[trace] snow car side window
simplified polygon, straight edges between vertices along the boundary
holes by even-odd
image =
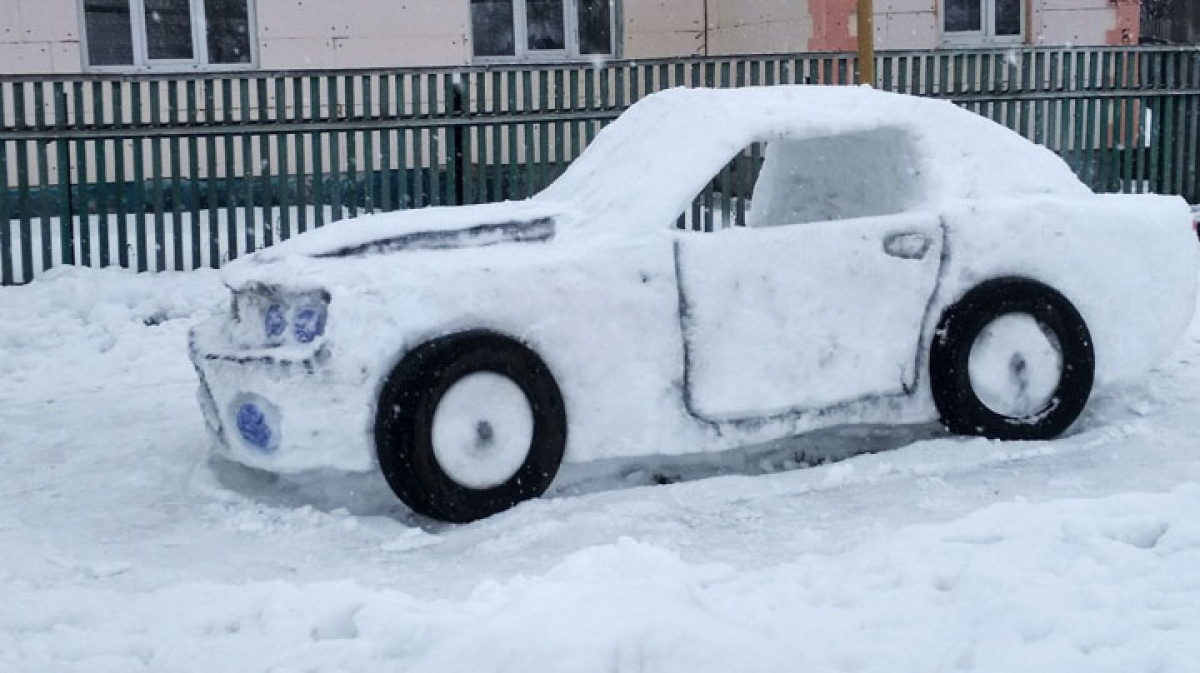
[[[901,128],[881,128],[865,131],[803,139],[777,139],[767,144],[764,160],[753,190],[746,222],[750,227],[765,227],[895,214],[910,210],[919,203],[922,191],[920,161],[910,135]]]
[[[709,182],[695,197],[689,207],[680,213],[676,221],[676,229],[697,232],[712,232],[746,225],[751,193],[762,165],[767,144],[763,141],[751,144],[735,155]]]

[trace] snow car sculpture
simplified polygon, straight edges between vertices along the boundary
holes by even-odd
[[[323,468],[381,471],[396,494],[417,513],[454,522],[482,518],[545,492],[562,462],[733,449],[839,424],[943,422],[952,432],[1006,439],[1044,439],[1059,435],[1077,419],[1094,388],[1149,368],[1166,355],[1188,326],[1194,306],[1197,254],[1188,205],[1174,197],[1092,194],[1054,154],[991,122],[947,103],[857,88],[777,87],[734,90],[672,90],[643,99],[618,119],[544,192],[523,202],[419,210],[366,217],[313,231],[229,265],[223,276],[234,294],[231,313],[195,327],[189,349],[201,381],[199,397],[217,449],[234,461],[284,474]],[[681,230],[674,225],[708,181],[750,143],[765,143],[765,159],[749,200],[748,225],[708,232]]]

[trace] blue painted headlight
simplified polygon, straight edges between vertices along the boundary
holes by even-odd
[[[269,339],[276,339],[284,334],[287,328],[287,321],[284,309],[280,304],[272,304],[266,311],[264,317],[264,327],[266,335]]]
[[[237,410],[236,419],[237,428],[242,438],[250,445],[265,451],[273,450],[272,432],[265,413],[256,404],[247,402],[242,404]]]
[[[321,307],[307,306],[297,311],[294,322],[294,335],[297,342],[306,344],[311,342],[323,333],[325,326],[326,311]]]

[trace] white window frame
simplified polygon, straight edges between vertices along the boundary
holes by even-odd
[[[995,18],[996,0],[975,0],[981,4],[981,31],[946,31],[945,26],[946,9],[945,4],[946,0],[939,0],[939,31],[942,37],[942,43],[949,46],[977,46],[1025,44],[1027,0],[1019,0],[1018,4],[1020,15],[1019,21],[1020,31],[1015,35],[995,35]]]
[[[474,63],[485,64],[498,64],[518,62],[527,63],[555,62],[618,58],[620,39],[619,33],[621,5],[620,0],[609,0],[610,18],[610,52],[606,54],[580,54],[578,15],[578,0],[563,0],[565,44],[565,50],[529,50],[528,44],[527,0],[512,0],[514,17],[514,56],[478,56],[474,54],[474,33],[473,18],[467,17],[471,23],[471,58]],[[468,0],[468,12],[471,12]]]
[[[191,59],[149,59],[145,19],[145,0],[126,0],[130,6],[133,54],[134,64],[114,65],[93,65],[89,63],[88,39],[85,10],[85,0],[77,0],[81,54],[84,71],[97,73],[178,72],[200,71],[209,72],[244,71],[258,69],[258,34],[256,0],[246,0],[247,6],[250,58],[249,63],[219,64],[208,63],[207,23],[204,8],[204,0],[189,0],[192,35],[193,55]]]

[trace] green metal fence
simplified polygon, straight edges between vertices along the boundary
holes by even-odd
[[[528,197],[549,183],[625,107],[649,93],[674,86],[722,87],[790,83],[851,84],[855,67],[852,54],[801,54],[541,66],[369,71],[312,71],[154,76],[0,77],[0,284],[23,283],[55,264],[118,265],[140,271],[208,267],[323,224],[361,213]],[[1096,191],[1171,192],[1197,202],[1197,106],[1200,101],[1200,51],[1189,48],[1025,49],[880,53],[876,67],[878,88],[949,99],[1006,125],[1060,153]],[[747,152],[702,192],[684,226],[712,229],[715,217],[741,224],[745,214],[735,185],[750,184],[760,158]]]

